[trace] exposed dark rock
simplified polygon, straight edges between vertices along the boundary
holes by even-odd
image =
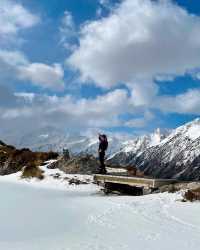
[[[180,138],[173,138],[165,144],[162,144],[156,147],[149,148],[137,157],[131,161],[146,175],[148,175],[157,178],[174,178],[179,180],[190,181],[200,181],[200,155],[198,155],[200,151],[200,138],[192,142],[187,139]],[[178,146],[182,144],[185,146]]]
[[[88,182],[84,181],[82,181],[76,178],[73,178],[69,180],[69,184],[72,185],[72,184],[77,185],[84,184],[88,184]]]
[[[54,169],[58,168],[58,164],[57,161],[56,161],[49,163],[47,166],[48,169]],[[45,165],[47,164],[45,163],[44,163]],[[58,160],[59,162],[59,159]]]
[[[81,156],[76,156],[69,159],[70,160],[65,160],[64,156],[55,163],[57,168],[61,169],[63,171],[68,174],[94,174],[97,172],[99,164],[98,160],[93,156],[91,155],[79,155]]]
[[[61,177],[60,173],[57,173],[52,175],[54,177],[52,178],[58,179],[62,178]]]
[[[135,152],[131,152],[127,153],[122,151],[118,153],[110,159],[106,161],[106,164],[113,166],[119,166],[124,167],[128,165],[136,156],[137,154]]]

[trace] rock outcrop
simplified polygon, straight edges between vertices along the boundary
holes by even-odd
[[[93,156],[91,155],[85,154],[87,155],[81,155],[72,157],[68,159],[64,156],[59,159],[58,160],[58,161],[54,163],[49,165],[49,168],[58,168],[68,174],[94,174],[97,172],[99,164],[98,160]]]
[[[11,174],[17,172],[21,170],[25,167],[31,166],[31,167],[40,165],[44,162],[51,159],[56,159],[58,156],[58,154],[53,152],[33,152],[28,149],[23,149],[19,150],[12,146],[6,144],[2,142],[0,142],[0,175],[4,175]]]

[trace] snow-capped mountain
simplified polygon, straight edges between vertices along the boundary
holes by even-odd
[[[152,176],[166,178],[177,178],[185,180],[200,180],[200,119],[195,119],[195,120],[180,127],[172,131],[169,136],[164,139],[158,144],[147,149],[142,153],[133,158],[129,163],[134,164],[147,174]]]
[[[14,136],[13,138],[9,138],[6,142],[14,145],[19,148],[29,148],[34,151],[52,151],[61,152],[65,149],[68,149],[72,154],[86,153],[90,154],[97,155],[98,147],[99,143],[98,139],[98,135],[90,136],[84,136],[77,134],[67,134],[63,131],[54,127],[49,126],[33,131],[30,133],[26,134],[19,139]],[[133,137],[133,139],[110,135],[108,135],[109,146],[107,152],[107,157],[111,160],[112,158],[112,163],[120,164],[124,164],[128,161],[133,159],[135,155],[136,155],[144,151],[147,147],[151,146],[156,145],[166,136],[161,133],[159,128],[153,133],[148,135],[137,137]]]
[[[72,154],[86,153],[90,154],[97,155],[98,147],[99,143],[98,139],[98,135],[92,136],[84,136],[76,134],[67,134],[63,131],[52,127],[46,127],[41,129],[40,129],[24,135],[17,144],[15,142],[15,146],[22,148],[29,148],[34,151],[54,151],[61,152],[65,149],[68,149]],[[109,146],[107,152],[107,157],[117,164],[122,164],[127,162],[127,156],[131,159],[139,153],[143,152],[146,148],[150,146],[156,145],[165,137],[158,128],[154,133],[136,138],[132,139],[125,139],[121,137],[114,136],[108,135]],[[122,160],[125,159],[125,162]]]
[[[176,178],[184,180],[200,180],[200,119],[195,119],[195,120],[175,129],[169,133],[165,134],[160,133],[160,130],[155,131],[155,133],[137,138],[133,140],[124,143],[124,147],[118,152],[117,152],[110,157],[109,162],[115,164],[119,164],[132,166],[136,166],[146,174],[152,176],[160,178]]]
[[[45,127],[43,128],[24,135],[21,139],[16,141],[12,140],[8,142],[13,144],[19,148],[29,148],[34,151],[52,151],[61,152],[65,149],[68,149],[71,153],[75,154],[86,153],[90,154],[97,155],[98,147],[99,143],[98,139],[98,135],[90,136],[84,136],[77,134],[67,134],[63,131],[59,129],[52,127]],[[113,136],[108,136],[109,144],[107,155],[111,155],[120,150],[123,140],[120,138]]]
[[[62,152],[64,148],[65,149],[69,149],[75,153],[81,151],[85,142],[86,138],[82,136],[75,134],[67,134],[63,131],[54,127],[45,127],[40,129],[39,129],[32,132],[24,135],[19,142],[17,146],[21,148],[25,147],[29,148],[34,151],[53,151]]]
[[[130,139],[125,139],[109,135],[109,146],[107,154],[108,164],[119,165],[127,165],[131,166],[135,165],[147,175],[162,178],[177,178],[187,180],[200,180],[200,119],[195,119],[195,120],[169,132],[169,131],[162,133],[158,128],[154,133]],[[14,145],[21,148],[26,147],[36,151],[49,151],[49,150],[61,152],[65,149],[69,149],[72,154],[87,153],[97,155],[98,145],[98,135],[88,137],[75,134],[67,134],[60,130],[50,127],[46,127],[44,128],[25,135],[16,143]]]
[[[122,147],[120,151],[116,152],[112,155],[109,157],[108,162],[112,164],[116,164],[125,165],[129,164],[137,155],[139,155],[147,149],[147,148],[158,145],[168,134],[168,132],[162,133],[161,133],[160,129],[157,129],[155,132],[150,134],[135,138],[136,139],[126,141],[122,143]]]

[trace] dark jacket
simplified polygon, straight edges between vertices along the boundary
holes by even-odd
[[[103,152],[101,151],[105,152],[106,151],[108,147],[108,143],[107,138],[105,135],[99,135],[99,151]]]

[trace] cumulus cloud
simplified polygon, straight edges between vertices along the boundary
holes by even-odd
[[[164,112],[169,113],[189,114],[200,115],[200,89],[190,89],[184,93],[174,96],[161,96],[156,99],[153,104],[153,107],[159,109]]]
[[[137,118],[131,119],[124,124],[125,126],[133,128],[133,127],[136,128],[142,128],[146,126],[147,126],[148,123],[154,119],[154,117],[153,113],[149,112],[151,111],[147,111],[145,112],[143,117],[139,117]]]
[[[69,64],[80,72],[83,81],[91,80],[100,87],[107,88],[114,86],[122,82],[133,82],[137,79],[153,79],[157,76],[168,75],[183,75],[188,71],[199,66],[200,46],[200,18],[194,15],[189,14],[188,12],[171,1],[131,0],[123,0],[111,13],[108,17],[93,21],[85,24],[81,31],[80,41],[80,45],[67,61]]]
[[[158,93],[159,88],[158,87],[153,81],[141,80],[140,80],[133,82],[128,84],[128,85],[131,90],[131,101],[134,106],[149,106],[154,99],[155,97]]]
[[[60,90],[64,88],[64,83],[63,81],[64,73],[63,69],[60,64],[55,64],[51,66],[41,63],[31,63],[29,64],[24,66],[20,66],[18,69],[18,75],[19,79],[32,81],[33,84],[41,86],[42,88],[46,88]]]
[[[26,124],[30,131],[37,126],[42,126],[49,125],[69,129],[67,130],[84,131],[89,128],[99,128],[119,126],[121,124],[120,115],[129,108],[127,93],[125,90],[116,90],[93,99],[84,99],[86,98],[76,99],[72,95],[67,95],[63,97],[34,94],[20,93],[15,95],[18,100],[18,104],[12,107],[0,107],[0,120],[2,124],[9,123],[19,123],[20,120],[22,125]]]
[[[5,109],[6,108],[11,108],[17,105],[17,98],[9,88],[5,86],[1,86],[0,84],[0,107]]]
[[[6,49],[7,48],[11,38],[15,38],[15,42],[19,37],[17,36],[20,30],[30,28],[38,23],[40,19],[37,15],[32,14],[31,12],[18,2],[10,0],[1,0],[0,9],[0,38],[3,38],[5,44],[1,46],[0,51],[0,71],[1,75],[0,77],[2,82],[8,79],[14,78],[18,80],[28,81],[35,85],[39,86],[43,88],[47,88],[55,90],[60,90],[64,88],[64,83],[63,79],[64,75],[64,71],[61,64],[57,64],[49,65],[43,63],[31,62],[28,59],[18,48],[10,50]]]
[[[2,116],[1,116],[4,121],[4,119],[7,120],[12,120],[18,118],[23,119],[23,117],[27,117],[26,118],[31,116],[32,114],[31,110],[30,109],[25,107],[20,107],[22,108],[14,108],[6,110],[6,112],[2,112]]]
[[[60,27],[60,42],[72,53],[67,60],[67,64],[80,73],[82,82],[86,83],[91,82],[99,87],[107,89],[107,94],[88,99],[84,98],[75,99],[71,94],[62,97],[28,93],[20,93],[14,94],[4,87],[0,88],[0,122],[2,127],[13,124],[20,128],[32,129],[36,126],[54,125],[74,130],[84,131],[89,128],[96,131],[98,128],[123,126],[133,128],[144,127],[155,118],[152,110],[158,109],[164,112],[185,114],[200,114],[200,90],[196,89],[190,90],[176,96],[159,96],[159,87],[156,81],[173,81],[174,77],[188,73],[193,75],[194,70],[200,68],[200,17],[190,14],[170,0],[124,0],[116,5],[110,5],[110,1],[100,0],[100,8],[107,8],[106,16],[86,23],[80,27],[80,33],[77,32],[71,12],[65,11]],[[18,80],[33,84],[45,89],[60,90],[64,87],[64,71],[61,64],[54,64],[50,65],[40,62],[32,62],[21,52],[17,49],[8,50],[6,45],[5,48],[0,50],[0,70],[3,75],[6,71]],[[40,19],[23,7],[20,3],[9,0],[3,0],[0,9],[0,37],[16,36],[19,31],[34,26]],[[127,112],[135,117],[125,122],[122,117]],[[127,85],[128,91],[124,89],[116,89],[120,83]],[[80,34],[78,46],[71,46]],[[198,72],[195,77],[200,78]],[[10,7],[11,13],[7,12]]]
[[[112,10],[113,5],[110,0],[99,0],[99,7],[97,9],[96,13],[97,17],[102,17],[102,13],[103,14],[105,10],[110,11]]]
[[[28,63],[28,61],[24,54],[21,52],[16,50],[12,51],[4,50],[0,49],[0,60],[9,65],[15,67],[20,65],[24,65]]]
[[[5,70],[9,72],[7,73],[14,74],[18,80],[28,81],[37,86],[39,86],[45,89],[62,90],[64,87],[64,82],[63,80],[64,76],[64,72],[63,68],[60,64],[46,65],[48,64],[38,63],[31,63],[22,52],[18,51],[17,51],[0,50],[0,64],[4,63],[4,68],[2,73],[5,74]]]
[[[22,5],[18,2],[17,2],[10,0],[1,0],[0,9],[0,37],[4,35],[9,35],[16,34],[20,29],[29,28],[33,26],[39,22],[39,17],[33,14]]]

